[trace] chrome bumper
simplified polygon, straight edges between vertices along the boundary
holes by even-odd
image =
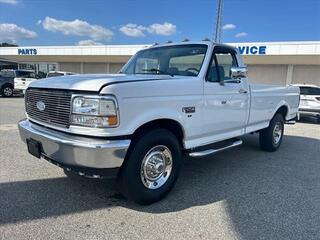
[[[18,125],[21,139],[26,143],[28,139],[32,139],[41,143],[42,155],[43,157],[48,158],[62,164],[78,167],[83,167],[104,169],[109,168],[117,168],[121,166],[124,160],[126,153],[131,141],[129,140],[106,140],[98,138],[92,138],[72,135],[63,133],[55,130],[49,129],[33,123],[26,119],[19,122]]]

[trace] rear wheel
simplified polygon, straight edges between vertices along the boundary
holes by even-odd
[[[10,85],[5,85],[1,90],[1,95],[4,97],[11,97],[13,94],[13,87]]]
[[[181,161],[181,152],[179,143],[175,136],[169,131],[165,129],[155,129],[139,137],[133,141],[133,146],[129,151],[124,165],[121,170],[119,178],[120,189],[125,196],[137,203],[142,204],[150,204],[161,199],[172,189],[180,171]]]
[[[280,114],[276,114],[270,122],[269,127],[260,131],[259,139],[260,141],[260,146],[263,150],[271,152],[277,151],[280,146],[282,141],[284,129],[284,120],[282,115]]]

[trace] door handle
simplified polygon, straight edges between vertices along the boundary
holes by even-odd
[[[248,91],[245,89],[239,89],[239,93],[242,94],[246,94]]]

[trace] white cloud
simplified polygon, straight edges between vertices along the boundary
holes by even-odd
[[[33,31],[26,29],[22,27],[17,26],[16,24],[15,24],[4,23],[0,24],[0,41],[6,42],[10,42],[15,43],[19,40],[24,39],[32,39],[37,37],[37,34]]]
[[[76,45],[82,46],[86,46],[99,45],[103,45],[102,43],[98,42],[97,42],[93,40],[87,39],[89,40],[83,40],[79,41]]]
[[[120,31],[126,35],[132,37],[142,37],[146,35],[146,33],[151,33],[151,34],[168,36],[174,34],[176,31],[176,25],[166,22],[162,24],[157,23],[147,26],[139,25],[130,23],[120,27],[119,31]]]
[[[2,3],[14,5],[18,4],[18,1],[16,0],[0,0],[0,3]]]
[[[150,25],[148,28],[148,31],[151,33],[158,35],[163,35],[168,36],[174,34],[176,31],[176,25],[175,25],[171,23],[166,22],[163,24],[158,24],[158,23]]]
[[[126,35],[132,37],[141,37],[145,36],[144,31],[147,30],[145,26],[130,23],[120,27],[120,29],[119,30]]]
[[[92,25],[85,21],[77,19],[70,21],[58,20],[47,16],[43,21],[38,20],[37,24],[42,24],[43,28],[49,31],[54,32],[60,32],[66,35],[86,36],[92,38],[92,39],[97,41],[106,40],[110,40],[113,36],[114,35],[112,31],[108,29],[98,25]]]
[[[236,28],[236,25],[232,24],[226,24],[221,28],[224,30],[231,30]]]
[[[241,32],[239,33],[238,33],[234,36],[237,38],[244,37],[248,35],[246,32]]]

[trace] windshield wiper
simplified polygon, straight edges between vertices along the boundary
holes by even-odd
[[[173,77],[175,75],[166,72],[159,69],[153,68],[149,69],[142,69],[142,71],[147,72],[154,72],[166,75],[169,75]]]

